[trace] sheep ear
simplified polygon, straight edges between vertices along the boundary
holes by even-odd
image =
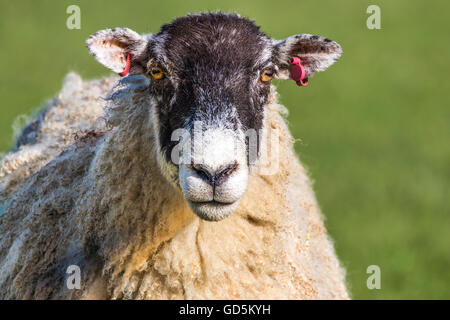
[[[289,67],[290,59],[293,57],[299,57],[308,77],[315,73],[324,71],[336,61],[338,60],[342,53],[342,50],[339,44],[333,41],[323,37],[306,34],[298,34],[283,40],[275,42],[275,48],[277,53],[279,72],[278,77],[282,79],[290,79]]]
[[[116,28],[114,29],[107,29],[99,31],[89,37],[86,41],[86,45],[91,55],[92,55],[102,64],[113,71],[124,76],[130,74],[139,74],[144,72],[144,68],[140,62],[145,59],[145,55],[149,37],[139,35],[139,34],[132,30],[127,28]],[[127,71],[127,58],[131,59],[130,60]]]

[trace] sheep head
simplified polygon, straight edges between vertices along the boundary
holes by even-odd
[[[99,62],[115,72],[125,75],[145,75],[150,79],[148,91],[151,103],[148,110],[152,115],[159,164],[163,175],[181,191],[193,212],[205,220],[216,221],[226,218],[236,209],[247,187],[247,181],[251,169],[257,161],[263,143],[261,138],[251,139],[252,135],[258,134],[264,130],[264,118],[266,106],[269,102],[272,78],[289,79],[289,62],[292,57],[300,57],[307,76],[324,70],[341,56],[341,48],[337,43],[326,38],[304,34],[299,34],[280,41],[273,40],[259,30],[255,23],[235,14],[205,13],[185,16],[163,26],[158,34],[140,35],[127,28],[106,29],[93,34],[87,41],[88,50]]]

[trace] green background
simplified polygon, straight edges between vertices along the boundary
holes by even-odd
[[[314,76],[307,88],[299,88],[291,81],[277,82],[282,102],[290,110],[289,123],[294,136],[299,139],[296,149],[311,173],[319,201],[327,219],[326,223],[341,261],[346,268],[349,286],[353,299],[450,298],[450,169],[449,126],[450,58],[449,23],[450,1],[366,1],[362,0],[292,1],[171,1],[10,1],[0,0],[0,152],[6,152],[12,145],[12,124],[19,114],[31,114],[40,105],[59,91],[65,74],[73,69],[88,79],[110,74],[90,56],[84,46],[85,39],[96,30],[124,25],[142,33],[156,32],[162,24],[187,13],[219,9],[226,12],[236,12],[253,19],[272,37],[279,39],[298,33],[309,33],[323,35],[339,42],[345,51],[341,60],[324,73]],[[67,30],[66,25],[66,7],[75,3],[81,7],[81,30]],[[381,30],[369,30],[366,26],[367,6],[375,3],[381,7]],[[366,285],[368,265],[378,265],[381,269],[381,290],[369,290]]]

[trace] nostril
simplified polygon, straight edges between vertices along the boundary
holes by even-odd
[[[238,163],[236,161],[228,165],[221,167],[218,171],[213,172],[207,167],[200,164],[191,165],[192,170],[196,172],[199,177],[206,181],[210,184],[219,185],[225,181],[232,173],[236,171],[238,167]]]
[[[225,181],[232,173],[236,171],[238,167],[238,163],[235,161],[217,173],[216,173],[215,177],[215,181],[217,185],[218,185]]]
[[[204,180],[211,184],[215,183],[214,182],[214,174],[210,173],[210,171],[204,166],[199,164],[196,164],[191,166],[191,168]]]

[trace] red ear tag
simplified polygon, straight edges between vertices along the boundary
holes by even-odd
[[[290,60],[290,78],[296,82],[298,86],[306,86],[308,83],[308,77],[306,76],[306,72],[304,67],[301,63],[301,61],[299,57],[292,57]]]
[[[118,74],[123,77],[128,75],[130,70],[131,62],[131,58],[132,54],[128,52],[127,57],[126,65],[124,69],[121,73]]]

